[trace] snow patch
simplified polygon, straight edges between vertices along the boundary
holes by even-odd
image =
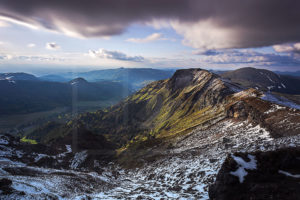
[[[37,162],[41,159],[45,157],[48,157],[48,155],[44,154],[37,154],[37,155],[34,160],[34,162]]]
[[[300,178],[300,174],[296,174],[294,175],[288,172],[281,170],[278,171],[278,172],[287,176],[295,178]]]
[[[0,144],[3,145],[4,144],[5,145],[9,144],[8,140],[4,138],[0,138]]]
[[[285,107],[274,104],[274,105],[271,106],[273,107],[264,113],[266,114],[272,113],[278,110],[285,109]]]
[[[267,75],[266,75],[269,80],[273,83],[275,83],[275,81],[274,81]]]
[[[268,90],[270,90],[276,87],[274,86],[267,86]]]
[[[263,100],[271,102],[277,104],[292,108],[294,108],[300,110],[300,105],[296,104],[297,103],[292,102],[287,99],[283,97],[276,96],[272,94],[269,92],[265,93],[264,94],[261,98]]]
[[[71,153],[72,151],[71,145],[65,145],[67,151],[65,152],[67,153]]]
[[[242,182],[243,184],[244,178],[248,173],[245,169],[253,170],[257,168],[257,166],[255,156],[248,154],[248,158],[251,160],[248,162],[245,161],[240,157],[232,155],[231,156],[236,162],[239,166],[239,168],[234,172],[230,172],[230,174],[238,177],[241,184]]]
[[[70,167],[70,168],[75,169],[77,169],[80,164],[84,162],[87,157],[87,151],[83,151],[76,153],[74,156],[74,157],[71,162]]]

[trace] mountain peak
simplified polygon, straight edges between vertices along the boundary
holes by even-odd
[[[205,70],[198,68],[193,68],[189,69],[185,69],[177,70],[171,78],[170,77],[169,83],[169,87],[173,90],[181,89],[186,87],[190,85],[195,85],[207,80],[209,80],[204,77],[208,77],[207,78],[217,77],[216,75],[206,70]]]
[[[6,80],[13,81],[20,80],[24,80],[37,81],[38,79],[38,78],[31,74],[29,74],[21,72],[16,72],[18,73],[0,73],[0,80]]]
[[[89,82],[87,81],[83,78],[79,77],[77,78],[76,78],[72,80],[69,82],[71,85],[78,84],[85,84]]]

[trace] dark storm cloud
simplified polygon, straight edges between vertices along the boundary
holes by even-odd
[[[178,33],[183,35],[185,40],[185,44],[198,48],[210,49],[231,48],[240,48],[271,45],[283,43],[300,41],[300,1],[296,0],[181,0],[70,0],[53,0],[49,1],[35,0],[0,0],[0,15],[26,22],[37,26],[41,26],[45,28],[62,32],[69,35],[88,37],[108,36],[122,33],[131,23],[144,23],[149,22],[155,19],[177,21],[172,26]],[[188,27],[192,27],[190,31]]]

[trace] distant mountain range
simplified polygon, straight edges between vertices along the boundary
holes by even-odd
[[[276,73],[281,75],[285,75],[296,76],[300,77],[300,71],[273,71]]]
[[[25,73],[4,73],[0,74],[0,89],[1,95],[0,100],[1,106],[0,110],[1,114],[18,113],[24,113],[47,110],[61,106],[70,106],[75,92],[77,96],[78,101],[98,101],[111,99],[117,101],[127,96],[136,90],[144,86],[153,81],[171,78],[174,71],[170,70],[163,70],[143,68],[119,68],[117,69],[111,69],[77,73],[68,73],[56,75],[48,75],[40,77]],[[260,90],[290,94],[300,94],[300,78],[294,76],[284,75],[279,75],[273,72],[267,70],[251,68],[244,68],[226,72],[222,71],[217,71],[221,77],[239,85],[245,88],[255,88]],[[75,76],[77,78],[71,79]]]
[[[40,80],[55,82],[67,82],[71,80],[67,78],[62,77],[64,76],[56,75],[46,75],[38,77]]]
[[[1,104],[0,111],[1,115],[27,113],[52,109],[56,107],[66,106],[70,106],[73,100],[77,98],[77,101],[96,101],[109,100],[116,102],[132,93],[134,91],[153,81],[157,80],[166,79],[172,76],[173,71],[169,70],[168,71],[153,69],[118,68],[120,69],[116,69],[100,70],[81,73],[68,73],[56,75],[47,75],[39,77],[25,73],[4,73],[0,74],[0,106]]]
[[[54,75],[49,75],[38,77],[43,80],[51,81],[60,82],[68,81],[78,77],[81,77],[85,79],[90,82],[94,82],[106,80],[113,81],[117,81],[122,82],[128,84],[131,88],[135,89],[139,89],[149,83],[153,81],[166,79],[172,76],[175,70],[163,70],[147,68],[120,68],[116,69],[112,69],[98,70],[86,72],[72,73],[74,72],[65,73]]]
[[[13,79],[0,80],[0,111],[1,115],[10,114],[17,114],[34,112],[48,110],[58,107],[67,106],[71,106],[74,101],[92,101],[111,100],[115,102],[127,96],[130,92],[128,88],[120,83],[111,81],[89,82],[81,78],[78,78],[66,83],[41,81],[30,76],[33,80],[21,80],[29,75],[25,75],[21,77],[17,76]]]
[[[240,85],[247,88],[251,87],[265,91],[269,91],[282,93],[293,94],[300,94],[300,77],[285,75],[280,75],[268,70],[263,69],[249,68],[243,68],[232,71],[229,71],[222,74],[221,75],[222,78],[227,79]]]
[[[18,80],[22,80],[27,81],[27,80],[34,81],[38,81],[39,79],[33,75],[25,73],[21,73],[23,72],[19,73],[0,73],[0,80],[14,81]]]

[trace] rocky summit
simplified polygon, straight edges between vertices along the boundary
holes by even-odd
[[[147,199],[288,199],[286,195],[290,193],[289,199],[298,199],[299,179],[300,115],[299,105],[268,91],[246,87],[202,69],[177,70],[170,79],[153,82],[109,109],[83,114],[63,125],[48,126],[35,131],[22,139],[6,135],[0,136],[0,181],[1,199]],[[38,144],[29,143],[36,140]]]

